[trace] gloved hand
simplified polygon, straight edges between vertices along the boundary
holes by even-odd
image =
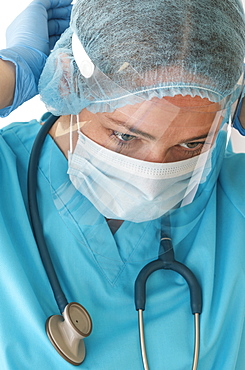
[[[71,4],[72,0],[33,0],[30,4],[11,24],[8,28],[6,34],[6,49],[0,51],[0,58],[13,62],[16,67],[16,82],[14,100],[12,106],[5,108],[0,111],[1,116],[6,116],[24,102],[35,96],[38,92],[37,87],[38,81],[47,57],[62,33],[69,26],[69,22],[71,10]]]

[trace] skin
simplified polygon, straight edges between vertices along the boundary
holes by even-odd
[[[109,149],[130,157],[150,162],[164,163],[174,162],[184,160],[200,154],[201,152],[209,149],[213,142],[222,120],[221,111],[216,115],[216,112],[220,109],[217,103],[212,103],[207,99],[203,99],[199,97],[181,96],[174,96],[176,97],[160,99],[155,98],[150,101],[145,101],[139,104],[131,105],[127,105],[110,113],[104,112],[95,114],[85,109],[79,114],[80,130],[88,137],[100,145]],[[56,136],[56,141],[59,146],[65,155],[69,149],[69,132],[70,116],[63,116],[53,129],[52,136]],[[56,135],[58,126],[61,133],[63,129],[64,135]],[[75,144],[77,137],[75,133],[73,139]],[[76,130],[76,124],[73,129]]]
[[[15,85],[15,67],[13,63],[0,59],[0,92],[1,90],[0,99],[0,109],[4,108],[12,104],[14,95]]]

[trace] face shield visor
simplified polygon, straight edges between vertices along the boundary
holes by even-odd
[[[65,153],[68,157],[68,173],[74,187],[87,198],[103,216],[109,219],[125,220],[135,222],[142,222],[156,219],[169,212],[192,202],[200,189],[204,188],[211,175],[213,180],[217,178],[228,141],[232,118],[241,89],[239,85],[232,95],[214,104],[205,98],[176,95],[175,97],[155,98],[148,100],[141,99],[140,103],[132,104],[127,104],[112,111],[93,113],[86,109],[76,116],[71,116],[70,122],[65,128],[58,126],[55,134],[57,143],[70,136],[69,152]]]
[[[216,91],[206,88],[199,88],[200,96],[195,95],[199,87],[187,85],[171,88],[165,84],[157,89],[151,87],[132,93],[116,84],[93,64],[82,47],[74,32],[72,41],[74,57],[87,85],[87,100],[91,99],[92,103],[77,116],[72,116],[69,129],[67,121],[65,129],[60,127],[56,133],[57,141],[61,140],[64,133],[70,132],[70,142],[68,154],[68,173],[73,186],[90,201],[102,215],[108,219],[126,220],[138,223],[156,219],[175,209],[191,203],[212,176],[214,182],[218,175],[228,140],[232,118],[241,92],[243,79],[241,77],[231,94],[223,98]],[[133,68],[126,64],[123,68]],[[186,95],[178,94],[184,91]]]
[[[199,186],[207,181],[212,170],[218,173],[219,169],[218,160],[223,157],[228,137],[229,121],[231,116],[228,108],[218,110],[216,103],[203,106],[185,107],[200,102],[199,98],[177,96],[170,99],[165,98],[146,101],[136,105],[128,105],[111,113],[100,113],[94,114],[85,110],[77,117],[77,121],[72,127],[73,137],[72,142],[77,144],[71,146],[68,157],[69,161],[69,176],[76,189],[86,196],[106,218],[124,220],[135,222],[142,222],[155,219],[178,207],[188,204],[194,199]]]
[[[178,244],[178,234],[183,239],[183,226],[186,233],[198,222],[209,193],[217,179],[228,142],[232,114],[236,104],[211,103],[205,100],[206,105],[200,105],[203,99],[177,96],[172,98],[155,99],[151,101],[144,101],[138,106],[128,105],[109,113],[105,112],[94,114],[84,109],[79,116],[72,116],[64,120],[58,120],[52,135],[56,138],[51,143],[49,154],[50,180],[54,203],[65,224],[82,248],[90,249],[95,258],[101,263],[117,265],[122,268],[125,263],[136,265],[155,259],[161,252],[153,240],[159,240],[163,229]],[[177,217],[177,227],[175,223],[175,213],[183,210],[185,216],[192,204],[198,202],[191,222],[184,217]],[[134,238],[140,238],[139,247],[136,254],[133,248],[134,243],[125,243],[125,235],[131,235],[132,221],[134,225]],[[112,219],[117,220],[121,225],[115,236],[109,235],[107,222]],[[57,146],[61,148],[65,156],[61,158]],[[145,234],[146,229],[151,231]]]

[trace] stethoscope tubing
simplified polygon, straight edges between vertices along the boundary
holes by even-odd
[[[145,309],[146,297],[146,283],[149,276],[154,272],[160,269],[172,270],[178,273],[185,279],[188,284],[190,292],[190,297],[191,309],[193,314],[197,313],[201,314],[202,310],[202,295],[201,288],[195,276],[189,268],[183,264],[175,260],[172,246],[170,238],[161,238],[161,243],[165,248],[164,244],[168,245],[167,246],[166,252],[160,255],[158,259],[151,262],[144,266],[140,272],[135,282],[135,304],[136,310],[142,309],[143,310]]]
[[[33,232],[40,255],[41,259],[50,283],[56,301],[58,306],[61,313],[64,312],[64,308],[67,306],[68,302],[63,291],[61,287],[50,256],[43,233],[43,229],[39,214],[37,198],[36,192],[37,186],[37,177],[39,160],[43,145],[46,137],[54,123],[56,122],[59,117],[51,115],[45,122],[42,126],[34,142],[30,156],[29,162],[28,173],[27,185],[28,199],[28,207],[30,220]]]
[[[175,260],[171,239],[169,237],[163,236],[161,239],[159,258],[153,261],[152,261],[142,268],[135,282],[135,306],[138,313],[138,320],[141,354],[144,370],[149,370],[145,339],[144,328],[143,311],[145,310],[146,298],[146,286],[147,280],[152,273],[160,269],[165,269],[174,271],[181,275],[185,279],[188,284],[190,292],[190,297],[191,309],[194,316],[195,335],[194,344],[194,350],[192,370],[196,370],[198,365],[200,344],[200,322],[199,317],[202,311],[202,294],[200,285],[195,276],[189,268],[183,264]]]

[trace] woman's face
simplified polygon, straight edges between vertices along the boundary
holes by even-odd
[[[139,104],[125,106],[110,113],[92,113],[85,109],[80,113],[79,118],[82,132],[93,141],[110,150],[115,151],[124,155],[151,162],[174,162],[184,160],[200,154],[202,152],[208,150],[213,143],[220,126],[223,118],[222,111],[218,112],[219,108],[218,104],[212,103],[207,99],[203,99],[199,97],[182,96],[178,96],[160,99],[155,98],[150,101],[145,101]]]

